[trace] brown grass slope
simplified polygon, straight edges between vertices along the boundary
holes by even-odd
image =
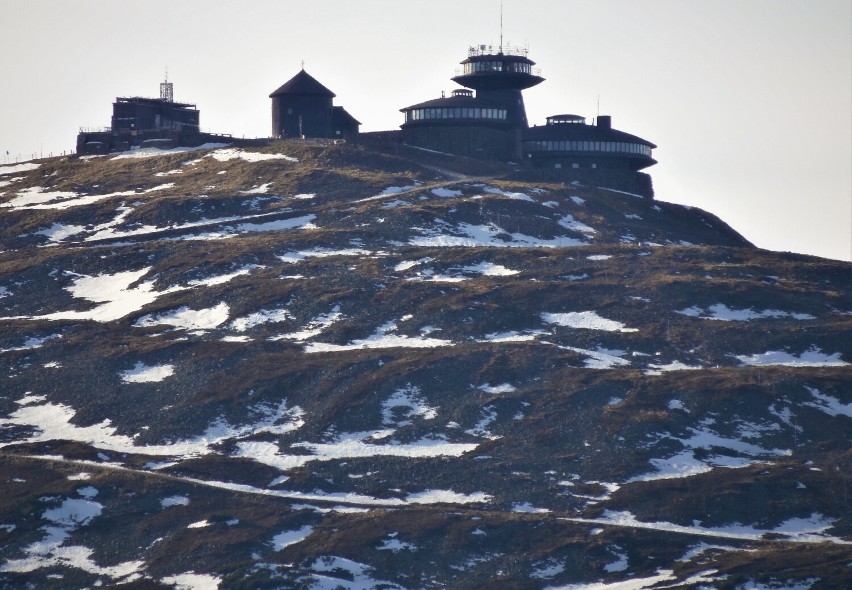
[[[304,588],[322,578],[386,588],[530,588],[667,576],[653,587],[784,587],[838,588],[848,584],[852,519],[849,509],[852,293],[848,263],[758,249],[709,213],[590,187],[512,181],[512,168],[402,149],[384,153],[362,146],[278,142],[251,151],[290,158],[221,161],[205,150],[135,159],[52,159],[0,189],[0,459],[6,492],[0,502],[0,588],[169,587],[163,580],[192,571],[217,577],[220,588]],[[99,568],[140,560],[138,576],[124,577],[59,559],[44,543],[47,513],[92,487],[101,514],[68,532],[60,547],[87,547]],[[432,444],[472,445],[464,454],[405,456],[392,452],[356,453],[280,468],[242,452],[272,444],[280,455],[304,457],[350,437],[375,450]],[[51,438],[16,415],[37,404],[68,409],[72,427]],[[228,318],[196,329],[154,321],[180,312],[223,308]],[[483,502],[418,504],[407,500],[432,489],[488,496]],[[144,446],[210,439],[203,455],[151,456]],[[258,427],[271,408],[299,409],[297,429]],[[138,364],[174,369],[162,380],[128,384],[121,375]],[[111,298],[127,305],[126,312],[106,322],[69,315],[90,313]],[[87,300],[74,291],[82,277],[102,277],[103,291]],[[275,547],[276,534],[308,528],[311,534],[291,546]],[[141,276],[115,295],[104,278],[130,272]],[[19,571],[36,546],[44,546],[41,565]],[[30,197],[51,191],[73,192],[37,203]],[[115,451],[112,437],[131,436],[132,446]],[[83,436],[107,423],[113,435]],[[168,497],[186,497],[188,502],[163,508]],[[787,359],[787,364],[749,364],[768,358]],[[796,525],[811,531],[811,537],[795,536]]]

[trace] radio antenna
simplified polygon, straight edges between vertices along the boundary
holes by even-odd
[[[501,0],[500,7],[500,45],[499,49],[501,54],[503,53],[503,4],[502,0]]]

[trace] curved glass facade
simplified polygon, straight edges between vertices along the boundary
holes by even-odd
[[[513,73],[519,73],[532,74],[532,67],[530,63],[512,61],[508,62],[498,61],[477,61],[464,64],[464,74],[466,75],[481,72],[500,72],[505,71]]]
[[[523,141],[523,148],[525,152],[563,152],[570,151],[593,152],[609,152],[634,154],[652,157],[652,147],[643,144],[628,142],[590,141],[558,140]]]
[[[507,116],[507,109],[468,107],[454,107],[452,108],[430,108],[410,109],[405,112],[406,122],[425,120],[448,119],[473,119],[496,120],[505,120]]]

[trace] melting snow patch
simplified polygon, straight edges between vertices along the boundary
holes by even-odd
[[[317,559],[310,567],[315,572],[334,574],[333,577],[314,573],[310,588],[314,590],[334,590],[338,589],[353,590],[369,590],[375,588],[381,588],[398,589],[398,585],[375,579],[370,574],[374,569],[361,563],[339,557],[325,556]]]
[[[454,230],[462,235],[451,235],[438,230],[418,230],[427,235],[410,239],[409,245],[424,247],[545,247],[550,248],[588,245],[584,241],[566,237],[558,237],[551,239],[536,238],[519,233],[510,233],[500,227],[493,224],[483,225],[475,225],[461,222]]]
[[[707,310],[694,306],[675,312],[683,315],[705,319],[724,321],[747,321],[755,319],[772,318],[791,318],[797,320],[809,320],[816,319],[815,316],[803,313],[795,313],[769,309],[761,311],[755,311],[751,309],[732,309],[723,304],[713,304]]]
[[[198,151],[224,147],[228,145],[223,143],[207,143],[196,147],[179,147],[170,149],[148,148],[133,149],[111,158],[111,160],[116,160],[132,158],[145,158],[171,154]]]
[[[176,496],[172,496],[162,499],[160,503],[163,508],[175,506],[184,506],[188,505],[190,501],[187,496],[182,496],[178,495]]]
[[[665,372],[687,370],[698,370],[703,368],[700,366],[690,366],[676,360],[666,364],[649,364],[645,372],[646,375],[660,375]]]
[[[553,560],[549,560],[536,566],[536,568],[532,571],[531,576],[540,579],[547,579],[552,578],[565,571],[565,566],[564,562],[560,562]]]
[[[512,512],[519,513],[547,513],[552,512],[548,509],[538,508],[527,502],[522,503],[516,503],[512,505]]]
[[[482,503],[492,500],[491,496],[482,492],[475,492],[471,494],[463,494],[448,490],[434,490],[434,489],[407,495],[406,502],[410,504],[436,504],[440,503],[457,504]]]
[[[88,500],[72,499],[66,499],[61,506],[53,509],[49,509],[45,511],[43,517],[48,520],[54,523],[70,527],[87,524],[92,519],[100,515],[103,507],[99,503]]]
[[[118,434],[108,419],[90,426],[77,426],[71,422],[76,412],[66,405],[46,403],[36,404],[45,400],[40,396],[27,396],[15,402],[22,406],[7,418],[0,418],[0,426],[15,425],[32,427],[35,431],[28,437],[18,439],[15,443],[41,442],[59,439],[82,442],[104,450],[122,453],[137,453],[146,455],[192,457],[210,453],[212,446],[230,438],[237,438],[256,433],[282,434],[299,428],[302,424],[302,410],[297,407],[287,409],[285,401],[275,407],[260,405],[249,409],[260,417],[256,423],[240,427],[234,427],[222,421],[218,421],[208,428],[201,437],[161,445],[137,446],[134,442],[134,437]],[[0,448],[14,443],[0,443]],[[108,460],[108,456],[101,453],[103,460]]]
[[[309,257],[321,258],[337,256],[369,256],[373,252],[356,248],[344,249],[339,249],[317,248],[312,250],[296,252],[289,252],[277,257],[283,262],[290,263],[297,263]]]
[[[326,461],[366,457],[383,456],[422,458],[446,456],[459,456],[476,448],[478,444],[462,443],[450,443],[444,440],[435,438],[427,438],[404,444],[392,442],[387,444],[375,444],[369,441],[377,441],[391,435],[393,430],[374,432],[341,434],[333,443],[294,443],[293,447],[305,449],[313,454],[285,455],[280,454],[278,445],[270,442],[238,442],[237,456],[250,458],[260,463],[284,470],[294,469],[314,461]]]
[[[567,229],[590,235],[597,233],[596,230],[576,220],[570,215],[566,215],[558,220],[558,224]]]
[[[333,352],[349,350],[366,349],[399,348],[431,348],[449,346],[454,346],[453,342],[448,340],[416,336],[412,337],[404,335],[390,334],[398,328],[394,322],[390,322],[379,327],[374,334],[365,339],[355,340],[348,344],[342,345],[319,343],[311,343],[305,347],[305,353]]]
[[[809,518],[790,518],[774,529],[756,529],[751,526],[735,523],[721,527],[684,526],[668,522],[640,522],[630,511],[617,511],[605,510],[603,517],[596,519],[566,518],[566,520],[578,522],[606,523],[630,528],[660,530],[715,537],[749,540],[760,540],[768,533],[786,536],[788,541],[812,543],[829,542],[839,544],[849,544],[849,542],[823,533],[834,525],[834,521],[814,512]]]
[[[42,165],[38,163],[29,162],[17,164],[11,165],[6,165],[0,166],[0,175],[4,175],[21,172],[25,172],[37,169]]]
[[[250,152],[234,148],[228,149],[218,149],[207,156],[221,162],[237,159],[241,159],[247,162],[253,163],[271,160],[285,160],[291,162],[298,162],[298,159],[282,154],[274,154],[254,152]]]
[[[482,339],[478,342],[504,343],[517,342],[525,342],[534,341],[538,335],[544,333],[536,330],[521,334],[521,333],[514,331],[488,334]]]
[[[491,394],[512,393],[517,389],[514,386],[508,383],[505,383],[498,385],[493,386],[488,383],[485,383],[477,388],[487,393]]]
[[[628,482],[661,480],[688,477],[711,471],[712,467],[706,463],[696,459],[691,450],[687,450],[667,459],[651,459],[650,463],[658,470],[654,473],[631,478]]]
[[[439,187],[441,188],[436,188],[431,191],[433,195],[444,198],[449,198],[461,196],[463,194],[462,191],[446,189],[447,188]]]
[[[824,353],[815,346],[797,356],[781,351],[770,351],[762,354],[746,355],[739,355],[735,357],[744,365],[751,366],[769,366],[774,365],[798,367],[841,366],[845,366],[850,364],[840,359],[841,353],[838,352],[830,355]]]
[[[509,269],[501,265],[487,262],[483,262],[478,264],[465,267],[461,270],[468,272],[480,273],[485,276],[509,276],[518,274],[519,271]]]
[[[262,324],[283,322],[293,317],[287,310],[283,309],[270,310],[263,309],[232,321],[229,327],[239,332],[243,332],[249,329]]]
[[[852,403],[842,403],[839,399],[823,394],[815,388],[805,386],[816,401],[804,402],[803,405],[815,408],[831,416],[844,416],[852,418]]]
[[[605,319],[593,311],[586,311],[582,312],[548,313],[541,313],[542,320],[548,323],[578,329],[586,329],[607,331],[614,332],[637,332],[638,329],[625,327],[625,325],[617,321]]]
[[[244,195],[259,194],[267,194],[272,183],[265,183],[261,185],[254,187],[251,189],[238,191],[239,193]]]
[[[523,193],[510,192],[506,191],[493,187],[488,186],[484,186],[483,189],[486,193],[499,195],[508,197],[514,200],[520,200],[532,202],[536,202],[531,197]]]
[[[550,586],[544,590],[640,590],[654,586],[661,582],[676,580],[673,570],[659,570],[657,575],[645,578],[634,578],[622,581],[609,583],[605,582],[573,584],[562,586]]]
[[[174,374],[174,365],[162,365],[148,366],[141,362],[137,362],[134,368],[123,372],[119,373],[123,382],[128,383],[141,383],[160,382]]]
[[[417,549],[416,545],[406,542],[401,541],[395,538],[383,540],[382,544],[376,548],[379,550],[389,550],[394,553],[397,553],[401,551],[416,551]]]
[[[92,559],[93,550],[87,547],[63,545],[73,530],[80,526],[84,526],[101,514],[103,506],[91,500],[65,499],[60,506],[45,510],[42,517],[52,524],[41,528],[48,536],[24,548],[27,557],[19,559],[10,559],[0,566],[0,572],[28,573],[43,568],[69,567],[79,569],[97,576],[103,576],[128,582],[134,581],[140,577],[138,572],[145,563],[141,561],[120,563],[116,565],[104,567],[98,566]]]
[[[280,551],[289,546],[301,542],[310,536],[314,530],[312,526],[303,526],[301,529],[293,531],[285,531],[273,537],[272,544],[275,551]]]
[[[615,555],[617,559],[615,561],[605,565],[604,570],[608,573],[612,573],[626,571],[628,567],[628,557],[626,552],[619,547],[615,546],[608,547]]]
[[[170,312],[157,315],[148,314],[139,319],[134,325],[138,327],[147,327],[163,325],[170,325],[177,329],[196,330],[209,330],[217,327],[228,320],[229,306],[223,302],[214,307],[198,310],[193,310],[185,306]]]
[[[354,201],[358,203],[381,199],[391,196],[411,191],[417,188],[416,184],[407,186],[389,186],[377,195]]]
[[[396,390],[382,405],[383,423],[387,425],[394,425],[398,427],[411,424],[411,418],[419,416],[426,420],[434,419],[437,415],[436,409],[425,404],[420,394],[420,389],[415,386],[407,385],[406,387]]]
[[[394,267],[394,271],[399,272],[407,270],[415,266],[426,263],[430,262],[434,259],[430,258],[424,258],[414,261],[404,261],[399,263]]]
[[[66,288],[74,297],[82,298],[92,302],[101,304],[88,311],[72,311],[58,312],[34,318],[51,320],[74,319],[87,319],[100,322],[109,322],[123,317],[154,301],[163,293],[153,292],[153,282],[142,283],[135,287],[130,286],[149,272],[150,268],[144,268],[140,270],[93,276],[83,276],[76,278],[71,286]]]
[[[584,360],[585,368],[598,369],[611,369],[620,366],[625,366],[630,365],[630,361],[620,358],[627,353],[622,350],[612,350],[603,348],[598,346],[595,351],[568,346],[556,345],[560,349],[572,351],[590,357]]]
[[[299,341],[304,341],[320,334],[338,320],[343,317],[339,306],[335,306],[329,314],[324,314],[313,319],[302,330],[295,332],[271,337],[270,340],[275,341],[285,339]]]
[[[251,264],[253,265],[247,265],[231,273],[224,275],[217,275],[209,277],[205,279],[198,279],[189,281],[188,286],[192,287],[203,286],[214,286],[226,283],[237,277],[249,274],[253,269],[264,268],[261,266]]]
[[[177,590],[218,590],[221,579],[215,576],[208,574],[197,574],[191,571],[186,573],[162,578],[160,581],[165,584],[174,585]]]
[[[610,255],[591,255],[586,257],[587,260],[598,261],[607,260],[613,257]]]
[[[86,229],[85,226],[73,225],[65,225],[57,223],[54,223],[51,227],[46,229],[35,232],[36,235],[43,235],[47,237],[50,242],[59,242],[68,237],[79,234]]]
[[[7,349],[0,349],[0,353],[6,352],[28,350],[39,348],[43,346],[45,342],[57,338],[61,338],[61,334],[55,334],[44,337],[29,337],[21,346]]]

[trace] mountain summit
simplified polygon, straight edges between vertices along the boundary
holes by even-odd
[[[471,160],[396,145],[385,151],[360,145],[282,141],[258,148],[206,145],[199,149],[135,150],[118,155],[52,159],[0,169],[0,449],[4,492],[0,501],[0,588],[386,588],[842,588],[850,582],[852,519],[849,512],[852,322],[848,263],[760,250],[710,213],[592,184],[551,182],[503,163]]]

